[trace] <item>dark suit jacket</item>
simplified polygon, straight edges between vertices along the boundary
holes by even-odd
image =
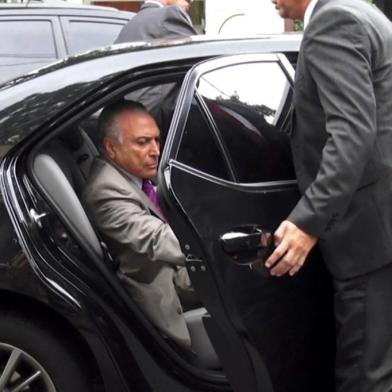
[[[336,278],[348,278],[372,271],[392,261],[392,32],[392,26],[388,19],[375,7],[362,0],[319,0],[305,31],[297,65],[295,85],[295,106],[291,139],[296,172],[302,197],[288,219],[306,231],[318,237],[321,249],[327,265]]]
[[[115,43],[131,42],[138,41],[151,41],[155,39],[165,39],[186,37],[197,34],[187,14],[179,6],[168,6],[162,7],[153,3],[144,3],[138,13],[124,26],[116,40]],[[156,87],[152,86],[136,91],[126,97],[135,101],[141,102],[149,111],[153,115],[161,130],[161,135],[164,141],[173,112],[179,89],[179,85],[175,83],[170,83]]]
[[[124,26],[116,40],[115,43],[138,41],[150,41],[156,39],[185,37],[197,34],[187,14],[179,6],[171,6],[159,7],[159,5],[152,3],[144,3],[138,13]]]

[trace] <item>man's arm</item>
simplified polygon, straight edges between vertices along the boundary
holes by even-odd
[[[276,234],[277,240],[277,249],[266,262],[266,266],[273,267],[271,273],[279,275],[289,272],[296,273],[303,264],[307,255],[316,242],[316,237],[321,237],[333,227],[334,223],[343,217],[357,188],[369,178],[364,177],[364,172],[373,151],[376,135],[376,103],[373,89],[371,71],[371,53],[369,40],[362,24],[354,16],[342,9],[335,9],[312,23],[303,46],[308,72],[315,82],[319,98],[325,114],[326,122],[327,141],[323,149],[321,163],[317,176],[308,188],[288,218],[288,222],[283,222]]]
[[[318,237],[323,236],[346,211],[356,190],[364,182],[369,180],[364,172],[373,153],[376,136],[376,101],[373,89],[370,42],[362,23],[349,13],[339,9],[335,9],[313,23],[304,47],[307,69],[317,88],[317,92],[325,115],[327,140],[323,149],[319,171],[315,179],[307,189],[288,219],[304,230]]]
[[[93,210],[96,223],[100,231],[118,243],[131,249],[135,252],[146,255],[152,261],[160,261],[178,265],[184,265],[184,256],[182,252],[178,241],[170,226],[157,217],[150,214],[148,210],[144,209],[137,198],[122,194],[103,197],[95,201],[91,209]]]

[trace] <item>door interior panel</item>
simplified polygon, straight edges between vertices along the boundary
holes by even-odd
[[[218,239],[221,234],[247,223],[273,231],[284,217],[291,211],[298,198],[298,192],[295,185],[277,185],[269,189],[265,187],[250,187],[245,191],[243,187],[192,173],[180,164],[172,163],[171,170],[171,184],[173,192],[202,242],[204,249],[203,258],[220,292],[225,312],[238,333],[251,343],[260,355],[268,370],[275,391],[309,391],[313,390],[328,391],[325,380],[332,379],[331,371],[333,360],[333,324],[330,283],[316,251],[299,274],[293,277],[274,278],[234,263],[232,259],[224,250]],[[221,314],[222,309],[213,309],[222,306],[218,301],[203,297],[208,309],[212,316]]]

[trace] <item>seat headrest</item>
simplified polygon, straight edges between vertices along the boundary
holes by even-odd
[[[82,134],[83,130],[78,126],[75,127],[75,128],[67,130],[68,131],[64,133],[58,138],[63,142],[64,142],[68,148],[72,151],[77,151],[82,147],[84,143],[84,139]]]

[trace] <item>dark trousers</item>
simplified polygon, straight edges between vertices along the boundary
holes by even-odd
[[[392,392],[392,265],[390,264],[385,267],[360,277],[343,281],[334,280],[335,298],[335,311],[337,334],[336,379],[336,392]]]

